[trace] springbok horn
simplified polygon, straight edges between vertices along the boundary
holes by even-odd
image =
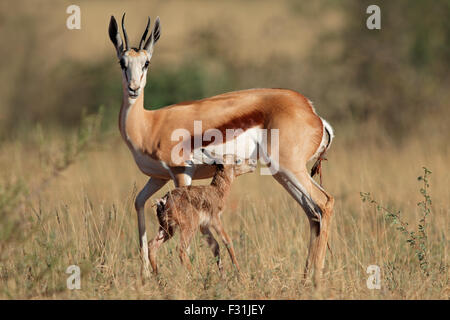
[[[122,17],[122,29],[124,36],[125,47],[125,51],[127,51],[129,49],[128,42],[128,38],[126,30],[124,24],[125,12]]]
[[[139,50],[143,49],[143,44],[144,46],[145,42],[149,28],[151,21],[149,16],[148,19],[148,20],[146,28],[142,36],[139,46]]]

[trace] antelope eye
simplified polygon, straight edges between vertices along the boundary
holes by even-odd
[[[119,61],[120,66],[122,69],[126,69],[125,61],[123,59]]]
[[[146,61],[144,67],[144,68],[148,68],[149,64],[149,61]]]

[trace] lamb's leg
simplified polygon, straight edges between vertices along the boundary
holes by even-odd
[[[213,227],[218,234],[219,234],[227,249],[233,264],[234,264],[236,268],[240,273],[240,269],[235,256],[234,248],[233,243],[231,239],[225,231],[219,218],[215,219],[214,220]]]
[[[181,229],[180,232],[180,247],[178,248],[179,252],[179,256],[182,264],[187,267],[187,268],[191,272],[192,268],[189,258],[187,254],[187,250],[190,244],[192,237],[194,233],[194,230],[186,229]]]
[[[223,273],[223,269],[220,256],[220,250],[218,242],[216,240],[208,227],[201,227],[200,229],[203,235],[207,236],[206,237],[207,242],[213,253],[217,263],[219,270],[221,274]]]
[[[149,259],[154,273],[158,275],[158,271],[156,257],[157,251],[161,245],[173,236],[173,234],[170,234],[165,230],[161,227],[160,226],[157,236],[149,242]]]

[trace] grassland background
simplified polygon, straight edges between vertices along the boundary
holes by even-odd
[[[3,1],[0,5],[0,34],[4,44],[0,49],[0,284],[0,298],[108,298],[301,299],[309,298],[372,299],[448,299],[449,169],[449,124],[450,1],[380,1],[383,28],[378,32],[365,29],[367,1],[170,1],[80,1],[83,29],[72,31],[65,28],[66,8],[71,1],[37,1]],[[337,199],[330,238],[333,256],[327,254],[324,286],[319,290],[299,282],[306,258],[309,230],[305,214],[272,178],[255,174],[242,176],[236,181],[223,218],[225,226],[234,240],[237,256],[243,270],[243,280],[237,280],[223,246],[222,253],[228,274],[223,281],[219,278],[210,252],[200,237],[196,237],[192,250],[192,260],[197,269],[190,277],[181,266],[175,251],[177,236],[160,250],[161,277],[143,284],[140,279],[136,214],[133,205],[135,194],[146,182],[118,133],[117,118],[121,95],[120,72],[107,32],[110,14],[120,15],[127,11],[127,31],[134,44],[139,40],[147,15],[162,17],[162,35],[153,57],[146,92],[146,106],[156,108],[172,103],[199,98],[231,90],[255,87],[285,87],[297,90],[313,100],[319,113],[331,122],[336,131],[336,137],[324,168],[324,186]],[[427,241],[431,273],[429,277],[422,276],[416,257],[403,236],[371,206],[361,202],[360,191],[370,191],[384,205],[402,210],[402,216],[414,228],[419,219],[420,183],[416,179],[422,172],[422,165],[432,170],[430,194],[433,200],[432,213],[428,220]],[[75,156],[77,145],[82,144],[74,136],[84,119],[97,113],[100,106],[104,108],[102,124],[96,135],[87,135],[87,147]],[[82,268],[82,289],[71,291],[66,288],[66,268],[74,263]],[[373,263],[382,268],[382,290],[368,290],[366,268]],[[151,236],[157,231],[153,208],[147,205],[147,231]],[[164,194],[174,185],[169,183],[156,196]]]

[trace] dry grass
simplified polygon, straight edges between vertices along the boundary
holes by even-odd
[[[176,251],[177,237],[163,246],[159,254],[161,276],[143,284],[140,279],[136,214],[132,205],[137,188],[145,184],[145,177],[139,173],[129,152],[117,136],[108,139],[104,146],[88,153],[56,179],[28,206],[16,210],[22,218],[20,232],[26,237],[15,239],[3,246],[0,261],[0,298],[60,298],[227,299],[323,299],[449,299],[447,244],[449,198],[448,147],[443,143],[430,144],[424,139],[411,138],[400,149],[382,141],[367,140],[367,144],[355,143],[351,128],[347,128],[347,135],[338,135],[325,165],[325,186],[336,198],[335,213],[331,234],[332,257],[327,253],[324,287],[318,291],[313,290],[312,283],[301,284],[300,279],[306,257],[309,234],[307,219],[299,207],[271,177],[255,174],[242,176],[236,181],[223,220],[235,244],[236,253],[244,274],[243,281],[237,279],[223,246],[224,266],[228,273],[224,280],[220,280],[211,252],[199,235],[193,240],[192,257],[195,271],[189,276],[180,263]],[[400,234],[373,208],[361,203],[359,191],[369,191],[385,205],[402,209],[404,219],[414,225],[420,214],[417,204],[420,200],[418,177],[424,164],[432,170],[430,194],[434,202],[428,230],[431,270],[430,277],[423,277],[413,252]],[[28,143],[17,143],[3,146],[0,152],[0,163],[9,176],[23,177],[28,181],[38,181],[43,171],[39,169],[38,155]],[[366,286],[366,267],[373,263],[382,267],[382,290],[369,290]],[[65,269],[72,264],[80,265],[82,272],[81,290],[69,291],[66,287]],[[148,233],[154,235],[157,225],[154,209],[147,205]],[[55,135],[46,141],[57,157],[58,140]],[[167,185],[158,195],[165,193],[173,185]]]

